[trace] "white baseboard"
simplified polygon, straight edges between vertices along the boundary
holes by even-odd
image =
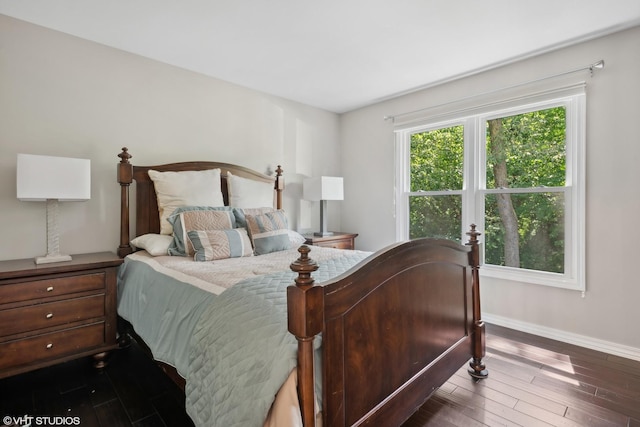
[[[505,317],[488,313],[482,313],[482,320],[489,323],[548,338],[579,346],[633,360],[640,361],[640,349],[615,343],[597,339],[552,328],[542,326]]]

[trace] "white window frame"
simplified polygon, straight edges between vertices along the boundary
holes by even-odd
[[[484,234],[484,199],[486,194],[500,192],[501,190],[486,189],[486,133],[485,129],[486,121],[490,119],[561,106],[566,108],[566,182],[564,187],[537,189],[507,189],[506,192],[565,192],[565,263],[564,274],[485,264],[483,246],[481,253],[481,276],[490,277],[516,282],[550,286],[581,291],[586,290],[585,265],[585,196],[586,98],[583,83],[507,100],[440,114],[433,122],[426,118],[419,122],[397,126],[395,130],[396,198],[396,237],[399,242],[409,238],[409,196],[419,194],[410,192],[410,143],[412,134],[459,125],[464,125],[464,156],[463,189],[443,192],[420,192],[419,195],[462,194],[462,242],[467,240],[465,234],[473,222],[477,225],[480,232]]]

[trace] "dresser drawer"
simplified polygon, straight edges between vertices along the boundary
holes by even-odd
[[[315,246],[327,247],[339,249],[347,249],[351,250],[354,249],[353,244],[353,239],[345,239],[343,240],[335,240],[331,241],[321,242],[314,243]]]
[[[355,249],[355,238],[359,235],[355,233],[333,232],[333,234],[318,236],[314,234],[308,234],[304,236],[306,239],[305,244],[309,244],[315,246],[327,247],[331,248],[351,250]]]
[[[0,336],[6,336],[69,323],[94,318],[102,318],[105,314],[105,299],[104,294],[92,295],[94,296],[83,297],[10,309],[0,311]]]
[[[94,324],[36,336],[0,344],[0,371],[32,363],[74,354],[83,350],[101,346],[105,343],[105,337],[104,322]]]
[[[63,277],[56,277],[47,279],[28,281],[0,286],[0,303],[7,303],[25,301],[42,298],[100,289],[105,287],[105,272],[99,272],[97,273],[85,274]]]

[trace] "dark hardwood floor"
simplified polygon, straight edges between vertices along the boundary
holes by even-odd
[[[464,367],[444,384],[403,427],[446,426],[551,426],[606,427],[617,426],[640,427],[640,362],[622,358],[564,343],[487,324],[487,356],[485,360],[489,373],[489,378],[477,382],[472,380]]]
[[[487,379],[477,382],[469,377],[464,366],[402,427],[449,426],[576,426],[584,427],[613,426],[640,427],[640,362],[621,358],[488,324],[486,364],[490,373]],[[135,345],[128,349],[116,352],[103,373],[94,372],[89,359],[83,359],[21,375],[0,380],[0,416],[5,417],[43,416],[78,417],[82,426],[150,426],[187,427],[193,425],[185,413],[182,394]]]
[[[79,417],[81,427],[119,427],[124,426],[147,427],[194,426],[184,409],[184,397],[181,392],[143,352],[134,343],[131,347],[114,352],[110,357],[108,365],[101,374],[94,369],[90,358],[85,358],[0,380],[0,417],[48,416]],[[57,425],[53,423],[40,425]]]

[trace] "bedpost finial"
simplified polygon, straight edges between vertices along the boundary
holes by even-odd
[[[470,262],[473,267],[477,269],[479,267],[480,263],[479,246],[479,242],[478,237],[482,234],[476,230],[476,225],[471,223],[470,231],[466,233],[469,237],[468,241],[465,245],[470,247],[471,251],[469,255],[470,257]]]
[[[312,286],[315,280],[311,277],[311,273],[315,271],[319,268],[316,262],[311,259],[308,255],[311,250],[307,245],[302,245],[298,250],[300,257],[290,265],[291,270],[299,274],[295,281],[297,286]]]
[[[284,189],[284,185],[283,170],[279,164],[276,170],[276,174],[274,188],[276,192],[276,205],[277,209],[283,209],[282,202],[282,193]]]
[[[120,163],[129,163],[129,159],[133,157],[128,153],[128,148],[123,146],[122,151],[118,156],[121,160]]]
[[[477,245],[478,243],[478,237],[482,234],[476,230],[476,224],[471,224],[470,227],[470,231],[465,234],[469,236],[469,240],[468,244],[473,245]]]

